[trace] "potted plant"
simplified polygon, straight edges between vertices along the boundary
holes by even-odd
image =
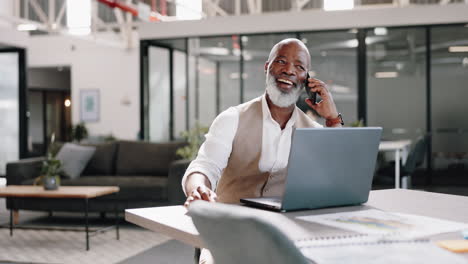
[[[84,139],[88,137],[88,131],[84,123],[82,122],[72,127],[71,132],[71,137],[73,141],[75,141],[79,143]]]
[[[181,136],[187,141],[187,145],[176,150],[177,155],[183,159],[175,161],[171,164],[169,171],[169,178],[171,179],[169,183],[175,190],[176,186],[179,188],[179,192],[169,192],[169,200],[176,204],[182,204],[186,199],[185,195],[180,187],[181,180],[187,168],[192,160],[196,158],[199,149],[201,145],[205,139],[204,135],[208,132],[208,127],[201,126],[197,121],[194,127],[187,131],[182,131]]]
[[[194,127],[187,131],[181,132],[181,136],[188,142],[187,146],[177,149],[176,154],[184,159],[192,161],[197,155],[199,149],[201,145],[204,141],[204,136],[208,131],[208,127],[202,126],[197,122],[196,122]]]
[[[42,184],[45,190],[57,190],[60,185],[60,175],[62,167],[62,164],[60,160],[56,159],[56,152],[52,151],[52,147],[48,152],[45,160],[43,161],[40,176],[35,179],[34,185]],[[54,145],[55,136],[56,135],[52,134],[50,147]]]

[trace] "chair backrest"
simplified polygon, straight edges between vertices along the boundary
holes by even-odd
[[[268,221],[268,217],[262,217],[257,210],[234,205],[197,201],[190,205],[189,214],[198,230],[206,247],[210,250],[216,263],[225,264],[249,263],[256,264],[309,263],[292,241],[287,238],[280,230]]]
[[[411,174],[415,171],[414,170],[424,162],[424,158],[427,150],[427,144],[429,139],[429,135],[425,135],[423,136],[418,138],[415,145],[409,154],[405,165],[404,168],[406,173]]]

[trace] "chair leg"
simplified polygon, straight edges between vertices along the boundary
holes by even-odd
[[[411,176],[409,175],[405,176],[404,175],[401,179],[401,187],[404,189],[411,189],[412,187],[411,180]]]
[[[199,248],[195,248],[194,255],[194,263],[196,264],[200,263],[199,262],[201,251],[201,249]]]

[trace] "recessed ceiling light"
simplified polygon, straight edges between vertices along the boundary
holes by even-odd
[[[449,52],[468,52],[468,46],[452,46],[448,48]]]
[[[376,72],[374,76],[376,77],[374,78],[394,78],[398,77],[398,72]]]
[[[377,35],[381,36],[383,35],[387,35],[387,28],[383,27],[377,27],[375,28],[374,29],[374,34]]]

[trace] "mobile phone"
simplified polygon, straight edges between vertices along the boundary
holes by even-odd
[[[315,92],[311,92],[309,87],[308,86],[309,81],[307,80],[311,77],[310,76],[308,72],[307,75],[304,85],[304,86],[309,98],[312,102],[312,104],[316,104],[317,97],[317,93]]]

